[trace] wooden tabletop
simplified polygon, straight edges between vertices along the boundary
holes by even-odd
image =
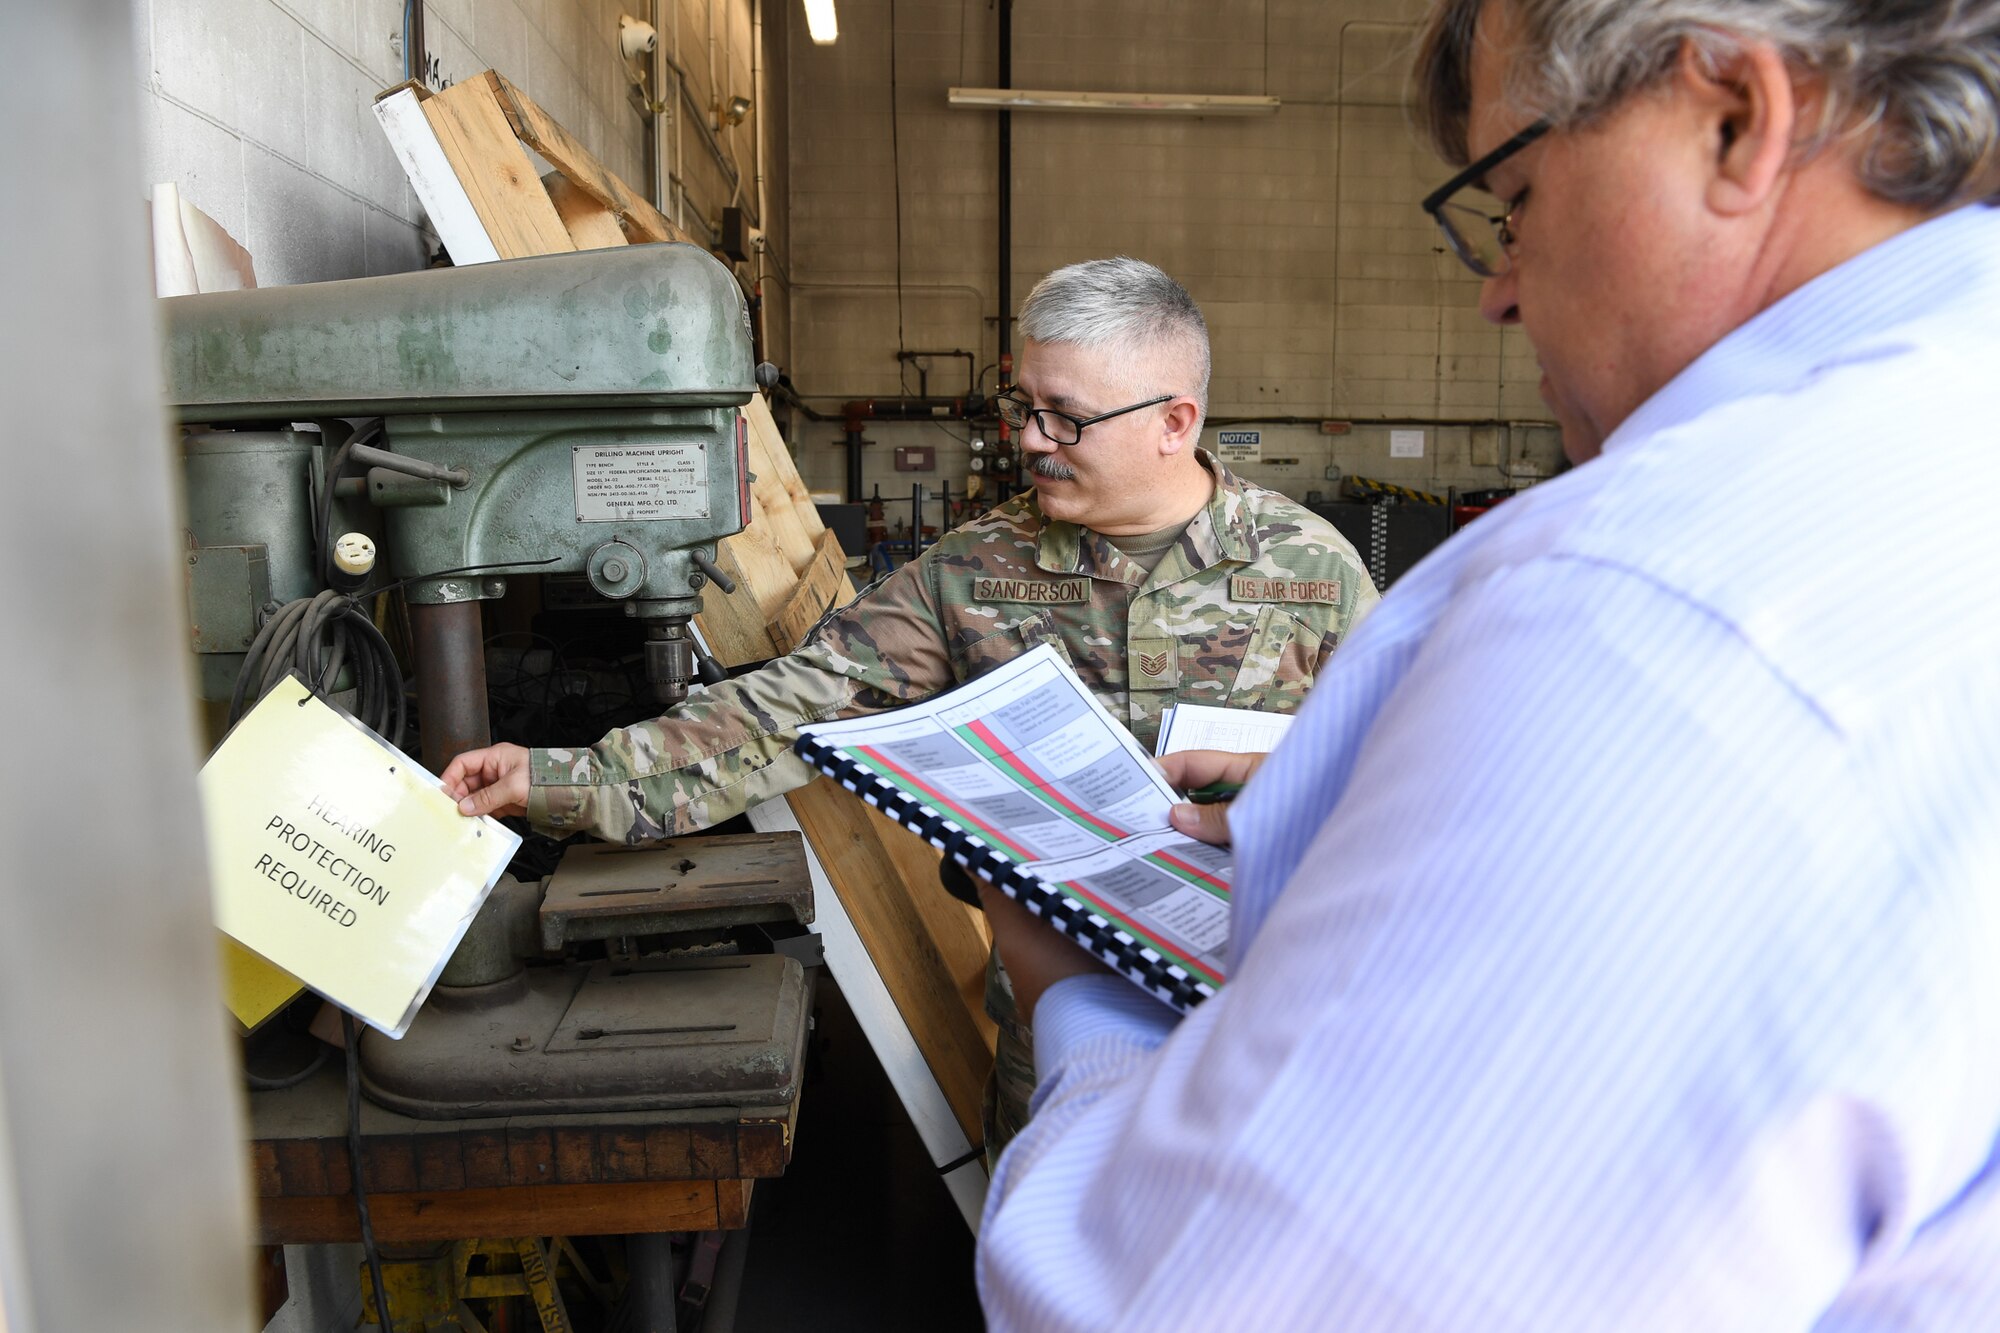
[[[391,1242],[531,1235],[568,1235],[728,1229],[746,1225],[752,1183],[781,1175],[789,1161],[799,1101],[782,1106],[423,1121],[362,1101],[362,1169],[377,1240]],[[262,1244],[286,1244],[358,1240],[347,1135],[344,1073],[337,1060],[297,1088],[254,1093],[249,1097],[253,1164]]]

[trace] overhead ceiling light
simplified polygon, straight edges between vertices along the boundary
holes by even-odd
[[[834,43],[839,35],[834,0],[804,0],[810,37],[815,44],[825,45]]]
[[[1272,114],[1279,110],[1282,102],[1276,97],[1239,95],[1134,93],[950,87],[947,99],[952,106],[990,109],[1211,116]]]

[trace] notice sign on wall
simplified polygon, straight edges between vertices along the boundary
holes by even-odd
[[[1219,430],[1217,434],[1217,455],[1224,463],[1255,462],[1261,461],[1261,430]]]
[[[462,817],[435,777],[393,747],[311,694],[295,677],[287,677],[235,726],[203,767],[200,778],[217,923],[228,936],[391,1037],[401,1037],[521,839],[490,817]]]
[[[1424,456],[1425,432],[1421,429],[1395,429],[1390,431],[1390,444],[1389,453],[1391,458],[1420,458]]]

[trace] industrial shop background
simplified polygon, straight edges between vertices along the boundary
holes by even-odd
[[[1190,287],[1215,341],[1207,447],[1231,430],[1230,464],[1249,479],[1294,496],[1335,498],[1344,474],[1440,493],[1502,490],[1548,476],[1561,458],[1524,336],[1482,321],[1471,297],[1476,281],[1445,254],[1415,202],[1439,179],[1438,164],[1411,129],[1401,89],[1419,0],[1235,0],[1214,4],[965,0],[839,0],[839,40],[816,46],[797,3],[757,0],[631,0],[428,0],[422,7],[426,78],[435,88],[494,68],[529,94],[616,173],[642,190],[658,179],[663,212],[700,240],[741,248],[736,270],[753,294],[761,357],[780,366],[796,395],[789,438],[803,479],[817,493],[846,491],[848,402],[993,393],[998,378],[998,311],[1058,265],[1125,252],[1158,264]],[[377,93],[402,79],[399,0],[136,0],[146,182],[171,181],[252,252],[262,286],[323,281],[421,268],[428,242],[419,205],[368,109]],[[996,112],[948,104],[948,90],[999,82],[1001,23],[1009,24],[1013,88],[1271,96],[1276,112],[1244,117],[1013,112],[1004,187]],[[972,441],[997,442],[962,419],[915,423],[862,418],[861,499],[878,492],[907,516],[913,483],[930,497],[963,496]],[[652,22],[657,54],[627,61],[617,45],[622,14]],[[897,449],[930,450],[931,467],[898,471]],[[736,97],[751,103],[739,121],[724,113]]]
[[[840,541],[855,584],[1013,490],[1011,449],[989,407],[1018,342],[1006,320],[1039,276],[1077,260],[1129,253],[1184,281],[1208,318],[1215,350],[1205,445],[1248,479],[1325,508],[1386,585],[1459,523],[1562,466],[1525,338],[1479,319],[1471,284],[1416,204],[1443,172],[1410,126],[1401,84],[1421,0],[1083,0],[837,0],[838,39],[815,41],[801,0],[130,0],[10,17],[17,95],[44,111],[90,80],[118,81],[117,94],[70,112],[70,129],[10,147],[9,179],[72,182],[88,226],[38,216],[19,230],[68,256],[31,289],[60,301],[59,271],[91,273],[105,310],[72,300],[85,334],[38,325],[8,367],[23,389],[55,386],[27,345],[61,336],[137,365],[156,351],[135,224],[145,195],[166,184],[249,253],[259,289],[414,273],[452,262],[377,114],[378,98],[402,84],[434,96],[496,74],[728,271],[743,299],[776,444]],[[977,1328],[964,1198],[950,1193],[845,984],[821,974],[795,1132],[782,1174],[759,1181],[746,1228],[686,1234],[654,1255],[682,1326],[717,1330]],[[360,1248],[346,1243],[238,1249],[241,1118],[201,1101],[202,1078],[236,1081],[234,1040],[224,1062],[157,1043],[128,1073],[162,1083],[157,1173],[221,1183],[183,1214],[156,1198],[125,1220],[165,1243],[220,1246],[177,1271],[152,1310],[160,1327],[219,1327],[203,1310],[248,1311],[275,1333],[357,1328],[373,1305]],[[609,1290],[636,1260],[593,1240],[523,1249],[482,1244],[423,1264],[397,1247],[397,1305],[504,1281],[478,1326],[450,1307],[398,1328],[551,1328],[539,1295],[567,1290],[585,1328],[637,1327]],[[486,605],[494,722],[532,740],[615,725],[643,701],[582,635],[557,646],[519,603]],[[135,481],[76,519],[119,532],[47,576],[50,601],[152,587],[107,571],[179,497]],[[992,107],[952,91],[1000,88],[1265,100],[1246,115],[1210,103],[1158,114]],[[116,1087],[110,1069],[49,1071],[22,1059],[1,1083],[18,1144],[59,1125],[55,1087]],[[32,1217],[0,1211],[0,1309],[29,1329],[19,1292],[53,1290]],[[126,1010],[186,984],[161,933],[134,915],[126,939]],[[94,391],[104,376],[72,358],[67,391],[139,439],[164,422],[150,378],[145,406]],[[147,854],[198,856],[195,821],[162,805]],[[170,619],[175,644],[186,643],[185,606],[147,604],[118,618],[135,643]],[[6,994],[17,1026],[50,987],[23,957]],[[120,644],[99,654],[157,682],[172,651]],[[39,1176],[26,1161],[20,1197],[63,1198],[89,1216],[75,1180]],[[186,742],[170,717],[135,750],[161,764]],[[81,675],[67,686],[95,701],[129,696],[120,682]],[[240,1269],[260,1281],[256,1297],[174,1298],[228,1286]],[[70,416],[27,414],[23,432],[56,439]],[[33,741],[67,744],[53,697]],[[97,1000],[92,1031],[118,1027],[110,987]],[[90,1284],[76,1275],[59,1309],[90,1309]],[[17,494],[69,495],[74,470]],[[609,1137],[581,1169],[610,1179]],[[570,610],[552,579],[536,613]]]

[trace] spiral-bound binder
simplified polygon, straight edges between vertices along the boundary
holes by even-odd
[[[1138,985],[1184,1013],[1221,985],[1228,912],[1228,852],[1190,841],[1167,826],[1166,812],[1176,798],[1139,745],[1102,707],[1051,648],[1042,648],[946,695],[886,714],[807,726],[794,744],[799,755],[977,876],[999,887]]]
[[[1186,1012],[1214,993],[1214,986],[1103,915],[1091,910],[995,851],[984,839],[874,773],[833,746],[806,735],[795,742],[795,750],[811,764],[941,850],[975,875],[986,879],[1073,938],[1094,955],[1177,1010]]]

